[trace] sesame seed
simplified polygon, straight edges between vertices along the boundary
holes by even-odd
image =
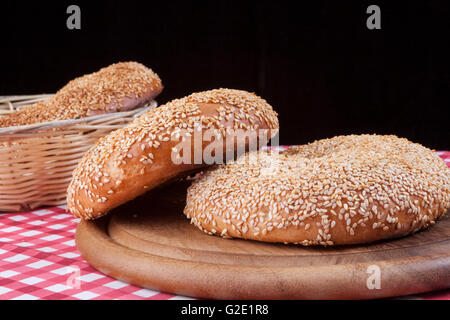
[[[230,221],[241,234],[233,233],[234,237],[261,240],[253,237],[257,229],[265,230],[264,239],[271,239],[273,230],[292,230],[289,242],[305,245],[321,245],[340,244],[343,235],[331,233],[331,229],[343,226],[348,236],[360,241],[365,237],[364,233],[372,230],[376,236],[379,229],[392,233],[398,229],[405,235],[430,225],[450,207],[450,170],[434,152],[422,146],[394,136],[354,135],[321,140],[304,146],[292,147],[277,154],[276,175],[267,175],[262,170],[275,156],[269,151],[252,152],[235,161],[206,170],[197,177],[189,189],[185,211],[185,215],[197,217],[207,206],[214,217],[221,217],[233,212],[235,219]],[[406,228],[399,222],[399,218],[403,219],[406,212],[413,226]],[[237,223],[245,221],[249,222],[245,229]],[[206,227],[198,218],[195,225]]]
[[[67,201],[69,210],[74,209],[74,199],[79,198],[82,193],[91,193],[95,196],[101,196],[108,191],[98,187],[100,185],[92,178],[97,173],[109,173],[115,181],[120,177],[124,185],[128,185],[128,165],[145,177],[137,190],[144,190],[144,185],[155,185],[154,175],[150,174],[151,170],[161,170],[159,166],[152,166],[158,148],[164,143],[169,142],[174,132],[187,131],[186,137],[193,133],[197,128],[201,131],[206,128],[214,129],[217,136],[225,134],[227,130],[244,123],[246,126],[250,118],[258,126],[271,129],[278,129],[278,121],[277,114],[265,100],[252,93],[238,90],[222,89],[196,93],[184,98],[174,100],[157,108],[148,111],[140,117],[125,127],[114,132],[99,140],[95,146],[85,155],[74,172],[72,181],[68,189]],[[205,105],[217,104],[217,109],[215,114],[204,115],[201,108]],[[112,209],[117,203],[108,202],[100,209]],[[232,115],[233,123],[225,122],[225,114]],[[94,213],[90,215],[95,218],[97,213],[94,205]],[[172,159],[157,159],[157,161],[169,161]],[[257,219],[254,219],[248,223],[257,223]],[[284,224],[280,224],[280,228],[284,228]],[[228,217],[227,222],[231,223]],[[197,223],[194,218],[193,223]],[[242,233],[242,229],[238,230]]]
[[[77,78],[71,81],[50,98],[26,107],[5,116],[0,117],[0,127],[20,126],[59,120],[77,119],[91,116],[102,113],[108,113],[112,111],[120,111],[124,100],[133,97],[136,101],[135,106],[139,105],[157,96],[162,90],[162,82],[156,73],[141,64],[134,62],[122,62],[104,68],[94,73]]]

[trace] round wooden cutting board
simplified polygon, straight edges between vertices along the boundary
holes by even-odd
[[[229,240],[206,235],[191,224],[183,214],[186,184],[178,183],[149,193],[145,196],[117,209],[108,216],[93,222],[81,222],[77,230],[76,239],[79,251],[89,263],[100,271],[117,279],[154,290],[195,297],[221,299],[362,299],[398,296],[442,289],[450,287],[450,219],[449,215],[428,230],[404,238],[367,245],[323,248],[264,243],[242,240]]]

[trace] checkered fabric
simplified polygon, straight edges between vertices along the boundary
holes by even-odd
[[[92,268],[80,256],[75,246],[74,235],[78,220],[67,214],[64,207],[55,207],[17,214],[0,214],[0,299],[12,299],[27,300],[36,299],[59,300],[108,300],[112,299],[127,300],[133,300],[148,299],[152,300],[187,299],[183,297],[140,288],[108,277]],[[450,290],[405,297],[399,299],[435,299],[450,300]],[[437,152],[447,164],[450,168],[450,152]]]

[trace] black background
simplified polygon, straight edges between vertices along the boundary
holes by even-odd
[[[425,2],[335,1],[282,2],[270,1],[247,2],[241,1],[173,2],[131,1],[69,1],[45,2],[0,1],[0,34],[0,95],[46,93],[54,92],[71,79],[119,61],[136,60],[150,67],[160,75],[166,87],[158,101],[162,103],[194,92],[221,87],[243,89],[255,92],[269,101],[280,114],[280,136],[282,144],[300,144],[340,134],[363,133],[397,134],[435,149],[450,149],[450,138],[448,121],[450,73],[448,69],[450,28],[450,12],[444,2],[432,1]],[[66,28],[66,8],[71,4],[78,4],[82,11],[82,31],[71,31]],[[382,30],[368,30],[366,26],[367,8],[371,4],[380,5],[382,14]]]

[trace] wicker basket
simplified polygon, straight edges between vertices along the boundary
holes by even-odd
[[[16,212],[29,210],[44,206],[51,206],[62,205],[66,203],[66,190],[71,179],[72,172],[83,155],[99,138],[114,130],[121,128],[149,109],[156,107],[156,101],[146,106],[131,111],[106,114],[82,119],[58,121],[20,127],[0,128],[0,212]],[[32,103],[48,99],[51,95],[0,97],[0,116],[10,113]]]

